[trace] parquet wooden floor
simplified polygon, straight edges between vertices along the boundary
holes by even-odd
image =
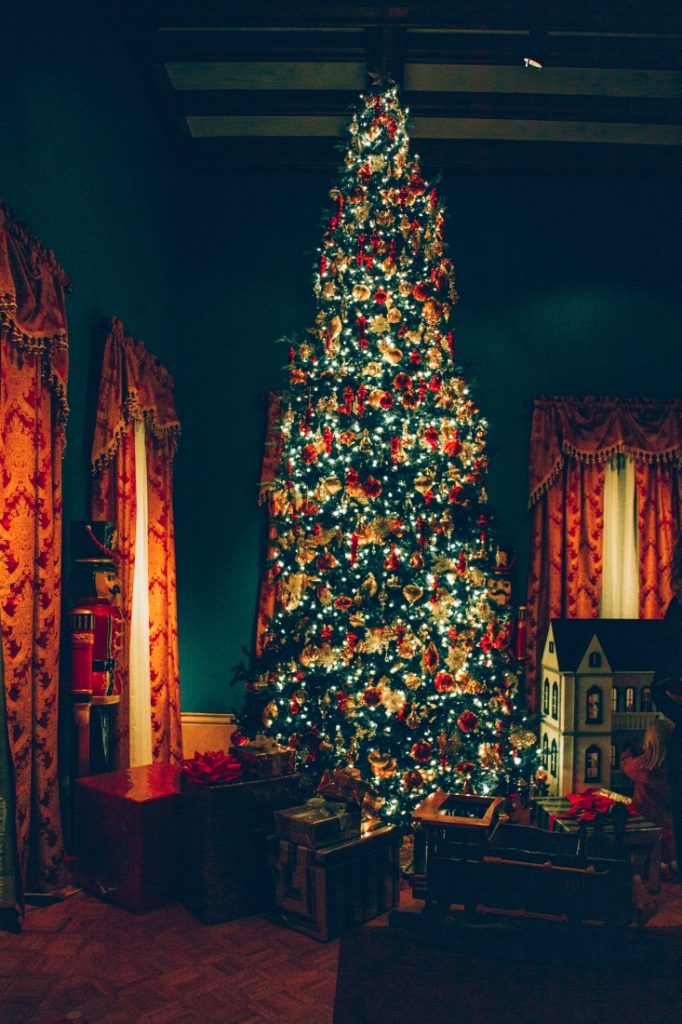
[[[45,907],[28,907],[21,935],[0,932],[0,1020],[5,1024],[52,1024],[67,1018],[81,1024],[314,1024],[331,1024],[339,940],[324,945],[260,916],[208,927],[200,922],[178,903],[144,915],[133,915],[81,892],[65,901]]]
[[[262,915],[207,927],[178,903],[138,917],[80,891],[67,900],[47,906],[29,906],[20,935],[0,931],[0,1021],[4,1024],[192,1024],[332,1024],[339,940],[324,944],[297,933]],[[658,912],[647,924],[648,929],[682,925],[682,888],[667,881],[657,896]],[[418,910],[423,905],[412,900],[409,890],[402,891],[401,908]],[[379,927],[388,923],[386,914],[371,923]]]

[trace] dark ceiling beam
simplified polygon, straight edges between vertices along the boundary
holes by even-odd
[[[543,46],[543,62],[547,68],[557,67],[661,69],[682,69],[682,38],[668,38],[558,35],[548,34]],[[420,33],[407,31],[405,38],[405,60],[414,63],[424,62],[493,65],[512,65],[520,63],[530,49],[530,33],[513,34],[443,33]]]
[[[675,180],[682,172],[682,153],[678,147],[652,146],[594,145],[564,143],[529,143],[486,140],[424,140],[419,141],[418,152],[427,178],[441,174],[476,174],[581,177],[620,177],[627,176]],[[192,171],[213,172],[259,170],[303,172],[310,171],[326,171],[333,183],[343,160],[343,150],[337,139],[300,137],[283,140],[265,138],[209,139],[195,140],[183,148],[186,165]]]
[[[410,112],[410,118],[429,117],[443,118],[488,117],[522,120],[544,120],[682,125],[682,99],[648,99],[628,97],[575,96],[562,94],[446,92],[406,92],[400,97]],[[350,115],[357,99],[354,91],[262,90],[206,90],[196,91],[182,90],[168,96],[168,111],[175,116],[207,115],[220,116],[281,116]]]
[[[320,30],[313,33],[296,31],[280,32],[249,28],[242,31],[214,31],[210,30],[167,32],[153,32],[146,46],[151,59],[159,62],[284,60],[301,62],[319,60],[334,60],[345,61],[364,58],[367,43],[364,29],[339,32]]]
[[[210,0],[157,0],[140,5],[137,21],[158,27],[293,26],[307,27],[380,25],[389,20],[403,26],[506,29],[530,25],[533,15],[541,15],[545,29],[615,32],[680,32],[680,8],[677,0],[573,0],[539,0],[536,7],[532,0],[420,0],[414,2],[362,3],[326,2],[319,0]]]

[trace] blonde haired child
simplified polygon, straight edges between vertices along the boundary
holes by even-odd
[[[620,766],[624,773],[634,782],[633,805],[638,814],[662,828],[662,861],[667,864],[672,864],[676,858],[670,795],[667,782],[667,757],[670,723],[663,719],[655,719],[648,727],[643,738],[642,753],[637,755],[631,750],[626,748],[621,755]]]

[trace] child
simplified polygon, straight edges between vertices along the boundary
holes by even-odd
[[[624,773],[634,782],[633,807],[638,814],[662,828],[662,863],[670,865],[676,860],[670,797],[666,775],[666,762],[668,739],[670,731],[669,723],[662,719],[656,719],[647,728],[643,741],[643,751],[639,756],[627,748],[621,753],[620,766]]]

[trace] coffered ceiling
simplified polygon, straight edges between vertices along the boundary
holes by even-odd
[[[130,38],[179,156],[192,168],[332,168],[339,163],[338,142],[353,104],[374,73],[389,76],[400,85],[413,147],[431,165],[460,173],[603,174],[645,173],[668,177],[682,172],[682,5],[668,0],[576,0],[572,3],[532,0],[390,3],[171,0],[147,5],[130,23]]]

